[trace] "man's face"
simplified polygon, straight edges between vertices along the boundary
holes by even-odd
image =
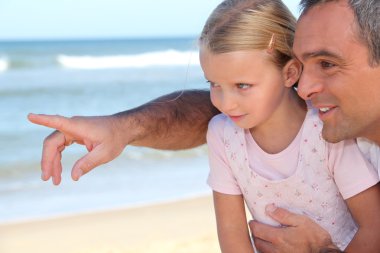
[[[369,52],[364,42],[360,41],[356,32],[358,28],[352,11],[346,1],[334,1],[315,6],[300,18],[297,26],[293,50],[296,56],[303,63],[303,72],[299,82],[298,91],[301,97],[311,100],[312,104],[320,110],[319,116],[324,123],[322,134],[327,141],[336,142],[349,138],[364,137],[371,139],[380,143],[380,67],[370,67],[369,62]]]

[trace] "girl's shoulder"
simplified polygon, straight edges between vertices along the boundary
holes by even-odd
[[[229,119],[225,114],[221,113],[219,114],[214,116],[210,121],[208,125],[209,130],[210,129],[215,129],[213,130],[220,129],[224,129],[226,123]]]
[[[211,150],[213,148],[216,149],[221,145],[223,146],[224,135],[224,131],[227,120],[228,122],[228,117],[225,115],[221,113],[213,117],[210,121],[208,125],[207,136],[206,135],[207,142]]]
[[[244,130],[238,127],[229,117],[224,114],[221,113],[213,117],[210,121],[208,125],[207,138],[219,138],[224,139],[232,133],[243,131],[241,132],[244,133]]]

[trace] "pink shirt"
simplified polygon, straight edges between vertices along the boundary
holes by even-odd
[[[248,131],[238,127],[227,117],[221,114],[211,120],[207,137],[209,146],[210,172],[208,183],[215,191],[227,194],[240,194],[244,195],[245,202],[253,217],[260,222],[273,225],[281,225],[266,215],[265,206],[272,203],[296,213],[307,215],[329,232],[335,245],[343,250],[353,238],[358,228],[343,199],[349,198],[374,185],[379,181],[377,172],[363,156],[354,140],[349,140],[334,144],[329,144],[321,137],[322,124],[315,109],[309,109],[306,115],[304,123],[296,137],[288,147],[276,154],[268,154],[259,147]]]
[[[327,143],[328,147],[328,158],[327,156],[328,167],[344,199],[349,198],[363,191],[377,183],[379,181],[377,171],[373,167],[363,156],[354,140],[347,140],[335,144]],[[298,135],[286,149],[276,154],[268,154],[259,147],[248,130],[245,131],[246,147],[249,159],[250,168],[254,168],[256,173],[270,180],[277,180],[286,178],[293,174],[296,168],[299,152],[299,144],[305,136],[301,136],[302,128],[301,128]],[[208,183],[211,187],[215,191],[227,194],[240,195],[242,193],[229,166],[224,147],[224,128],[226,119],[225,115],[221,114],[216,116],[210,121],[207,136],[207,140],[209,151],[210,175],[209,173]]]

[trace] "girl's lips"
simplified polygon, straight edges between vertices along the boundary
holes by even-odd
[[[240,120],[245,116],[243,115],[235,116],[231,116],[230,114],[229,118],[230,117],[232,121],[236,122]]]

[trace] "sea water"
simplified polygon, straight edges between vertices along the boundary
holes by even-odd
[[[196,38],[178,38],[173,39],[94,40],[78,41],[46,41],[0,42],[0,223],[36,219],[141,205],[208,194],[210,191],[205,182],[208,174],[207,153],[205,145],[195,149],[180,151],[162,151],[145,148],[129,147],[115,160],[97,168],[81,178],[78,182],[73,182],[70,177],[71,166],[87,152],[80,145],[73,145],[64,150],[63,163],[64,168],[61,186],[53,186],[51,182],[43,182],[40,178],[40,162],[43,139],[50,133],[51,129],[31,124],[26,117],[29,112],[69,116],[80,115],[107,115],[129,109],[169,92],[192,88],[208,89],[199,64]]]

